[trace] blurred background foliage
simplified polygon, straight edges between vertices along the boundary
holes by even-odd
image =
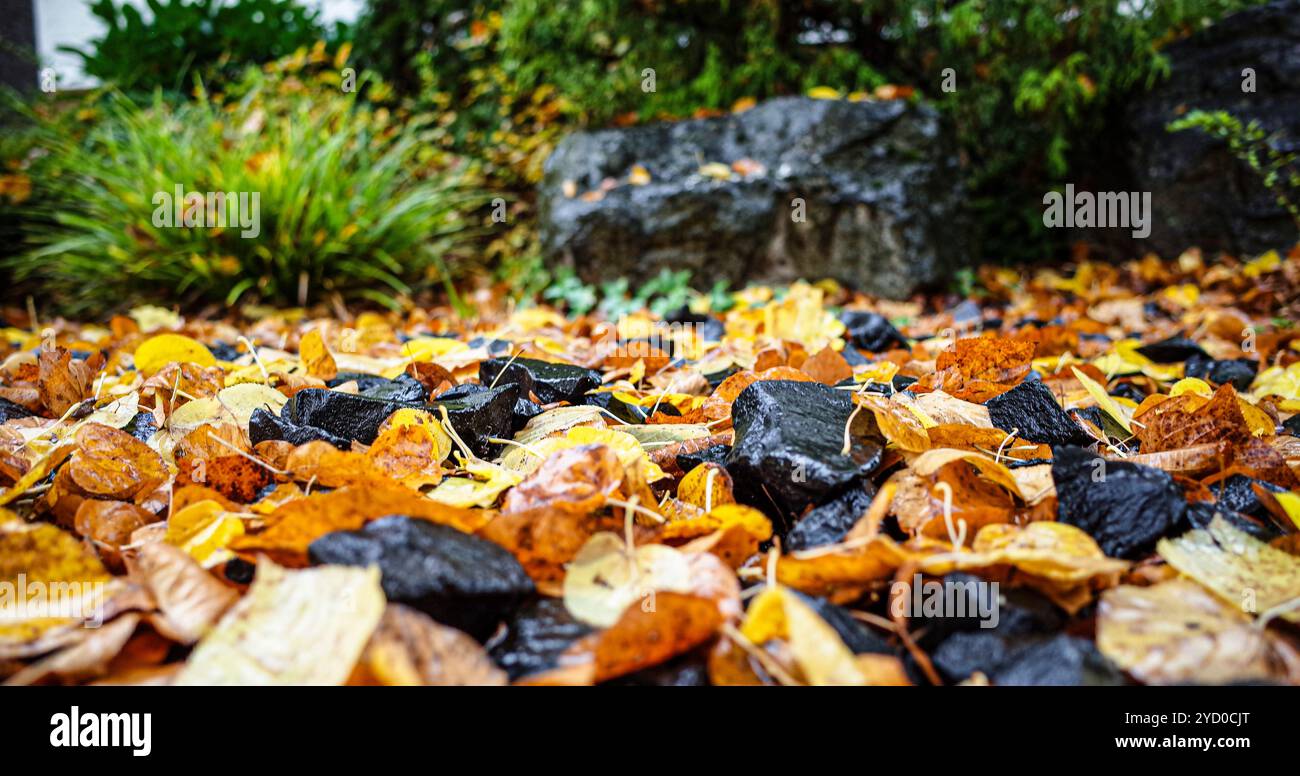
[[[323,28],[315,14],[291,0],[151,0],[149,20],[114,0],[92,0],[110,29],[81,56],[107,88],[79,98],[40,99],[23,106],[26,128],[6,133],[0,148],[0,239],[7,266],[33,282],[53,282],[61,303],[89,308],[122,302],[122,288],[74,282],[79,272],[148,278],[147,286],[220,302],[232,296],[299,303],[302,276],[309,277],[307,297],[362,288],[387,300],[469,273],[488,273],[524,294],[572,283],[546,274],[539,261],[532,199],[546,157],[567,130],[718,114],[784,94],[861,95],[896,84],[941,108],[956,134],[982,261],[1043,259],[1063,255],[1062,234],[1041,227],[1041,193],[1066,181],[1082,182],[1114,152],[1113,128],[1125,97],[1156,82],[1166,70],[1160,47],[1253,0],[370,0],[355,28]],[[248,168],[262,154],[274,155],[285,194],[263,197],[263,239],[233,246],[228,235],[150,234],[147,212],[131,202],[131,180],[186,182],[188,188],[276,185]],[[504,225],[490,222],[484,202],[504,198],[510,216]],[[376,233],[373,220],[400,201],[410,210]],[[343,67],[357,68],[358,91],[344,94],[338,84]],[[252,115],[261,115],[259,131],[240,134]],[[653,69],[654,91],[645,91],[647,68]]]

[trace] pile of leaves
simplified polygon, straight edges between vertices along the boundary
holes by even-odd
[[[1080,264],[1070,272],[981,269],[976,296],[883,303],[825,283],[731,293],[724,313],[702,295],[680,310],[566,317],[547,307],[519,308],[483,293],[471,321],[442,308],[323,316],[262,310],[226,320],[187,319],[152,306],[97,324],[11,320],[0,365],[0,673],[9,683],[312,684],[1084,684],[1300,682],[1300,328],[1300,249],[1209,264],[1193,251],[1170,263]]]

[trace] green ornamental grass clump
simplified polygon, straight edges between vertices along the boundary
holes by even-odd
[[[474,214],[485,198],[470,187],[469,171],[430,154],[419,124],[357,99],[357,94],[295,72],[254,72],[224,98],[203,94],[193,101],[174,106],[158,96],[144,107],[118,94],[104,98],[94,125],[81,141],[53,129],[42,138],[53,172],[35,183],[43,191],[24,252],[5,261],[18,279],[36,281],[46,301],[67,310],[113,308],[141,298],[226,303],[254,300],[301,305],[334,294],[389,304],[418,286],[447,281],[473,231]],[[244,205],[242,222],[213,209],[210,194],[231,194],[226,206]],[[204,197],[197,211],[176,213],[176,188]],[[247,219],[249,205],[256,205],[256,224]]]

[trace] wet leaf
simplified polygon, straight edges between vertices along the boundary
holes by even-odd
[[[1292,622],[1300,622],[1300,609],[1295,608],[1295,602],[1300,593],[1300,558],[1274,548],[1234,527],[1217,515],[1206,528],[1193,530],[1175,539],[1166,539],[1159,542],[1158,552],[1170,565],[1215,593],[1224,601],[1246,613],[1267,617],[1277,616]]]

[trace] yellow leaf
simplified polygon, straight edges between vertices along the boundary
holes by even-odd
[[[1101,385],[1075,367],[1071,367],[1072,372],[1103,411],[1109,415],[1129,434],[1133,433],[1129,420],[1128,414],[1124,413],[1114,400]]]
[[[1300,496],[1293,492],[1287,491],[1273,494],[1273,496],[1298,529],[1300,531]]]
[[[169,518],[163,541],[184,551],[205,568],[211,568],[231,558],[233,554],[226,549],[235,538],[244,534],[243,522],[239,517],[229,514],[221,504],[214,500],[203,500],[190,505],[180,510]]]
[[[1162,539],[1157,545],[1157,552],[1172,566],[1214,592],[1226,602],[1247,613],[1261,615],[1278,606],[1277,615],[1292,622],[1300,622],[1300,609],[1284,605],[1294,604],[1300,593],[1300,558],[1273,547],[1247,534],[1216,515],[1207,528],[1195,529],[1175,539]]]
[[[1198,378],[1192,378],[1190,377],[1181,379],[1171,387],[1169,394],[1171,398],[1180,396],[1187,393],[1190,393],[1209,398],[1213,396],[1214,390],[1209,384]]]
[[[728,165],[716,162],[713,162],[702,165],[698,170],[698,174],[702,176],[719,180],[730,180],[732,174],[732,170]]]
[[[837,89],[827,86],[816,86],[807,91],[807,96],[813,99],[834,100],[841,99],[841,94]]]
[[[338,373],[338,368],[335,361],[323,339],[319,329],[313,329],[302,337],[299,344],[299,354],[308,375],[328,381],[334,378]]]
[[[146,376],[150,376],[164,367],[175,362],[194,363],[204,367],[216,365],[216,359],[205,346],[193,339],[182,335],[169,333],[157,335],[145,341],[138,346],[134,355],[135,368]]]

